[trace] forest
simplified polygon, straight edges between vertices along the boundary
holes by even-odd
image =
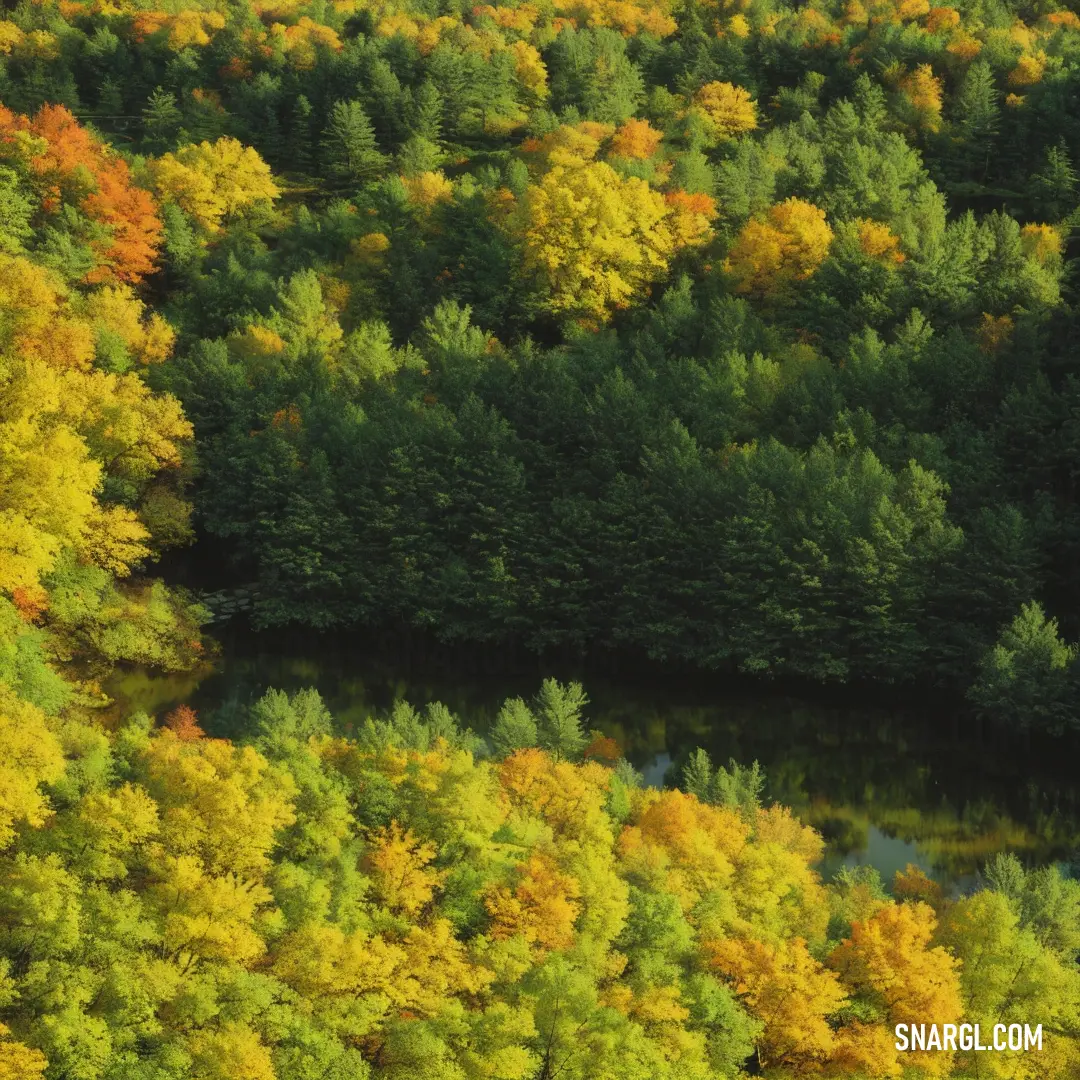
[[[315,691],[265,690],[232,741],[206,731],[192,707],[115,716],[106,686],[118,669],[184,672],[215,661],[211,592],[243,588],[254,630],[423,635],[464,649],[617,654],[663,666],[888,694],[929,692],[989,726],[1064,741],[1080,728],[1080,368],[1076,281],[1080,209],[1080,15],[1073,0],[685,0],[162,0],[10,0],[0,11],[0,1080],[737,1080],[740,1076],[1038,1080],[1080,1075],[1080,885],[1069,868],[994,855],[974,888],[953,896],[914,866],[887,882],[865,867],[821,879],[822,836],[770,798],[757,765],[689,756],[674,787],[648,787],[612,738],[590,728],[585,688],[553,679],[503,705],[491,729],[477,734],[444,706],[398,704],[345,731]],[[897,1052],[897,1023],[1042,1023],[1041,1053]]]

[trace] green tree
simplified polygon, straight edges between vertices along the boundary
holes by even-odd
[[[1032,179],[1031,190],[1036,212],[1040,217],[1052,222],[1063,221],[1076,210],[1078,198],[1077,176],[1066,142],[1062,140],[1047,150],[1045,161]]]
[[[582,729],[582,713],[588,699],[580,683],[561,684],[550,677],[543,682],[533,704],[540,746],[551,754],[556,760],[573,759],[579,756],[589,741],[587,735]]]
[[[360,102],[339,100],[332,106],[322,142],[322,160],[325,173],[339,183],[346,185],[362,184],[377,175],[384,165],[384,157],[378,149],[372,124]]]
[[[1057,619],[1047,618],[1038,602],[1024,604],[1021,611],[1001,633],[997,643],[980,661],[978,677],[969,690],[968,697],[984,715],[1016,729],[1041,728],[1058,731],[1075,724],[1077,692],[1077,647],[1065,643],[1059,635]]]
[[[147,146],[152,152],[159,153],[172,149],[178,135],[183,116],[174,93],[158,86],[149,97],[142,113],[142,121],[144,140]]]
[[[538,727],[536,719],[524,700],[520,698],[514,698],[505,702],[498,713],[490,735],[491,744],[497,755],[504,757],[518,750],[537,745],[538,739]]]

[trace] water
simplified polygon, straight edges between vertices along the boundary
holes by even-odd
[[[1080,809],[1069,768],[1076,742],[1020,740],[985,730],[958,712],[891,708],[786,694],[731,679],[677,676],[636,666],[626,674],[583,672],[573,664],[522,659],[511,663],[489,651],[409,653],[391,646],[312,636],[284,638],[228,630],[219,659],[193,675],[163,677],[136,670],[119,674],[107,688],[117,701],[116,714],[139,709],[161,716],[180,702],[192,705],[209,734],[241,739],[246,733],[245,709],[270,686],[291,691],[312,685],[320,691],[345,734],[401,697],[418,706],[440,699],[468,726],[483,734],[506,696],[534,694],[544,676],[581,679],[590,697],[587,725],[615,738],[649,784],[673,783],[687,754],[700,745],[719,763],[760,761],[768,776],[767,797],[788,805],[825,836],[828,848],[820,870],[828,877],[843,865],[874,865],[886,881],[912,862],[954,892],[973,886],[986,859],[998,851],[1014,851],[1028,865],[1073,859]]]

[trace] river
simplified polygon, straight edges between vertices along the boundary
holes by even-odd
[[[200,673],[167,677],[140,670],[123,671],[107,685],[118,713],[141,709],[159,716],[181,702],[195,707],[208,734],[240,738],[246,734],[246,708],[270,686],[291,691],[312,685],[320,691],[344,734],[401,698],[417,706],[441,700],[470,728],[483,735],[506,696],[532,696],[545,675],[582,681],[590,698],[586,725],[614,738],[650,784],[676,783],[678,767],[693,748],[703,746],[717,763],[760,761],[767,775],[766,797],[790,806],[825,836],[828,848],[821,869],[826,878],[842,865],[871,864],[887,882],[910,862],[920,867],[954,893],[972,886],[989,855],[1012,850],[1028,865],[1070,860],[1079,853],[1080,802],[1071,784],[1075,742],[1021,739],[987,731],[956,708],[875,705],[804,690],[796,694],[741,680],[672,674],[639,663],[622,672],[583,670],[573,662],[504,659],[486,651],[404,650],[337,637],[255,634],[225,626],[219,656]]]

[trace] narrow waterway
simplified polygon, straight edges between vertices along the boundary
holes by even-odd
[[[209,734],[241,738],[247,733],[247,708],[270,687],[293,691],[311,685],[319,690],[345,734],[402,698],[417,706],[438,700],[450,707],[464,725],[483,735],[505,697],[534,694],[543,676],[581,679],[590,697],[586,724],[616,739],[629,759],[651,784],[675,783],[686,755],[700,745],[717,761],[760,762],[768,777],[766,797],[790,806],[825,835],[828,850],[821,871],[828,877],[841,865],[870,864],[888,881],[909,863],[917,864],[953,891],[971,886],[988,857],[998,851],[1014,851],[1028,864],[1071,860],[1079,850],[1080,804],[1071,781],[1075,742],[1010,738],[982,727],[953,709],[892,708],[781,693],[765,685],[705,677],[678,676],[640,666],[618,676],[586,670],[569,663],[532,661],[509,666],[477,652],[463,662],[459,652],[424,651],[420,654],[370,648],[347,639],[258,635],[232,629],[222,635],[222,649],[214,664],[194,675],[164,677],[141,671],[122,672],[108,687],[119,712],[142,710],[160,716],[181,702],[193,706]]]

